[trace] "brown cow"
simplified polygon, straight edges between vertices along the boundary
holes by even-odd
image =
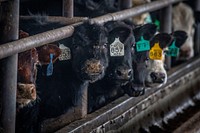
[[[55,62],[60,54],[61,52],[59,48],[55,45],[49,44],[46,45],[38,48],[33,48],[24,52],[18,54],[18,71],[17,90],[17,103],[19,108],[21,108],[25,106],[31,102],[32,101],[36,100],[36,87],[35,83],[36,81],[37,69],[36,65],[40,65],[47,64],[50,62],[50,53],[52,53],[54,55],[53,62]],[[21,38],[28,37],[29,35],[29,34],[21,30],[20,29],[19,36]]]

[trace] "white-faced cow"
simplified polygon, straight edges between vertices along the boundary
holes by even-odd
[[[194,47],[193,49],[194,41],[193,43],[194,35],[194,27],[195,21],[193,11],[191,7],[186,4],[182,3],[179,3],[179,4],[173,7],[173,11],[172,13],[173,17],[172,21],[173,25],[173,31],[180,30],[182,30],[186,32],[188,36],[187,40],[185,42],[181,47],[180,50],[180,54],[178,58],[178,60],[187,60],[193,57],[194,55]]]

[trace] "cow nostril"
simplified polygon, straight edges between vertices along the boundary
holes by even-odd
[[[33,86],[30,90],[30,93],[33,94],[35,93],[35,88]]]
[[[164,82],[165,76],[165,75],[166,74],[162,73],[161,72],[160,77]]]
[[[157,73],[153,72],[150,74],[150,75],[153,81],[154,79],[154,82],[157,78]]]
[[[123,75],[121,74],[123,73],[119,70],[116,70],[116,74],[119,76]]]

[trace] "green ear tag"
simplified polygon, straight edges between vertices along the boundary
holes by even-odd
[[[141,40],[137,42],[136,43],[136,49],[138,52],[150,50],[150,45],[149,41],[145,40],[144,40],[143,36],[141,36]]]
[[[160,30],[160,21],[156,19],[154,22],[154,23],[157,27],[157,30]]]
[[[179,53],[179,49],[180,48],[176,47],[175,43],[175,39],[170,47],[169,45],[169,47],[167,53],[168,57],[169,56],[177,57]]]
[[[146,23],[152,23],[152,20],[150,15],[148,15],[145,20]]]

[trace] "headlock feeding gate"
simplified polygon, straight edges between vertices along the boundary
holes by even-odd
[[[199,93],[200,71],[199,67],[200,65],[199,50],[200,52],[199,43],[199,33],[200,31],[199,26],[197,23],[195,42],[195,51],[196,57],[193,59],[177,67],[173,68],[168,72],[169,76],[167,84],[160,88],[154,88],[150,90],[147,90],[145,95],[137,98],[131,98],[126,95],[116,100],[104,107],[80,120],[73,122],[66,126],[62,125],[63,117],[59,120],[55,121],[53,125],[49,125],[48,121],[42,125],[41,130],[43,132],[50,132],[55,131],[60,133],[67,132],[74,132],[81,133],[90,132],[125,132],[123,133],[132,132],[136,132],[140,130],[148,131],[148,128],[153,126],[161,127],[163,120],[167,121],[171,118],[170,114],[173,114],[173,111],[176,110],[174,113],[179,113],[179,108],[183,109],[193,105],[197,101],[199,100]],[[123,10],[94,18],[84,18],[74,17],[73,12],[73,0],[63,0],[63,17],[48,17],[54,21],[60,20],[67,22],[68,26],[49,31],[18,40],[19,18],[24,19],[29,19],[32,17],[23,16],[19,16],[19,0],[0,0],[0,73],[1,77],[0,81],[1,95],[0,112],[3,131],[7,133],[15,133],[15,127],[16,103],[17,69],[17,54],[35,47],[37,47],[71,36],[74,31],[74,27],[82,24],[84,20],[89,20],[90,24],[97,23],[103,23],[109,21],[123,20],[147,12],[158,10],[162,13],[160,20],[161,24],[161,32],[171,33],[172,27],[171,23],[172,19],[172,4],[182,1],[180,0],[159,0],[146,4],[132,8],[131,9],[131,0],[121,0],[121,5]],[[80,113],[77,115],[83,115],[86,113],[87,103],[82,102],[80,106]],[[195,10],[200,12],[200,0],[194,0],[197,6]],[[166,63],[168,68],[171,68],[171,61],[168,56]],[[87,100],[87,92],[83,92],[83,98]],[[181,127],[175,131],[180,132],[185,128],[180,126]],[[182,124],[186,127],[187,123]],[[62,129],[57,130],[58,127]]]

